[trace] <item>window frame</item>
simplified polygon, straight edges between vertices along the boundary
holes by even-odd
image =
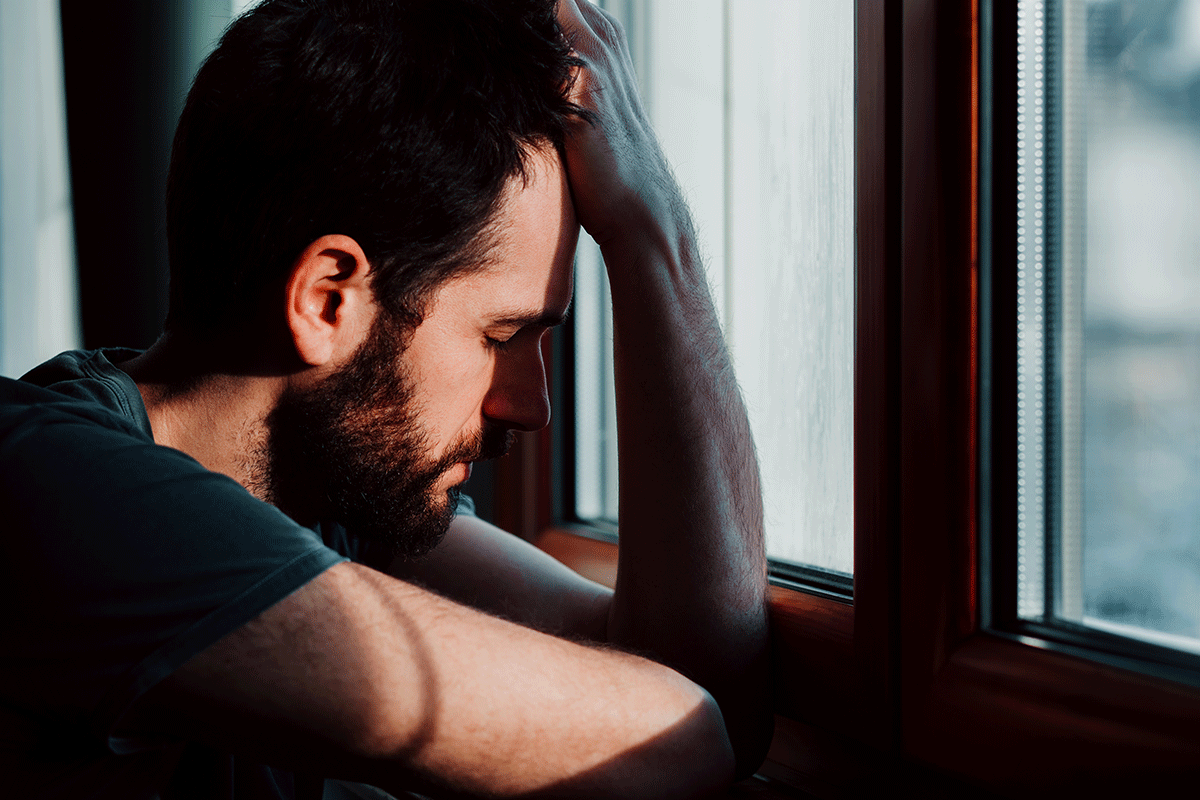
[[[1003,789],[1094,791],[1144,790],[1200,773],[1200,690],[1190,685],[1123,669],[1021,631],[1002,609],[1015,607],[1015,439],[1005,435],[1015,427],[1016,103],[1016,5],[981,0],[973,11],[970,62],[976,81],[962,86],[963,70],[945,69],[945,61],[964,62],[967,48],[951,1],[921,0],[905,7],[936,19],[934,46],[907,63],[906,87],[937,88],[937,93],[910,91],[905,98],[905,120],[916,127],[905,140],[906,196],[933,198],[929,220],[913,219],[914,206],[906,205],[905,233],[924,239],[905,252],[905,336],[903,374],[914,399],[900,408],[908,439],[903,480],[902,661],[905,755]],[[959,474],[973,473],[982,439],[989,457],[978,482],[949,513],[932,514],[924,507]],[[932,393],[917,395],[921,352],[940,345]],[[939,180],[937,173],[972,175],[971,181]],[[946,343],[960,337],[972,344],[966,353]],[[954,443],[953,429],[971,431],[966,441]],[[978,114],[962,115],[961,110],[978,105]],[[990,189],[981,199],[981,175]],[[993,426],[978,426],[981,413]]]
[[[997,446],[983,420],[1003,419],[1005,398],[1015,397],[1015,347],[998,321],[1015,318],[1015,138],[993,132],[1015,131],[1016,5],[985,0],[857,1],[856,108],[855,592],[852,604],[781,585],[770,589],[778,731],[764,773],[819,795],[839,795],[877,780],[910,785],[985,787],[1003,794],[1164,789],[1200,770],[1200,688],[1081,656],[1007,626],[992,598],[1010,553],[1006,515],[1015,507],[1015,450]],[[554,477],[550,457],[571,457],[562,419],[549,431],[530,435],[501,469],[527,509],[500,513],[499,521],[590,576],[612,580],[616,545],[562,515],[570,481]],[[548,345],[561,379],[570,341],[560,336]],[[557,379],[554,389],[559,408],[571,408],[569,390]]]
[[[889,116],[889,96],[897,93],[895,72],[888,69],[887,21],[895,17],[894,7],[869,0],[856,0],[856,149],[855,162],[857,243],[855,382],[855,572],[853,600],[821,586],[803,586],[788,567],[773,569],[770,594],[777,704],[783,735],[776,738],[784,772],[794,763],[794,752],[813,748],[812,726],[878,752],[894,751],[896,737],[892,629],[893,565],[887,534],[896,510],[889,484],[895,457],[894,415],[890,411],[896,378],[894,254],[898,230],[889,211],[898,200],[895,162],[898,150],[884,133],[897,122]],[[588,576],[608,583],[615,574],[615,537],[611,531],[581,522],[568,515],[574,482],[561,465],[571,465],[570,432],[560,413],[547,430],[523,435],[514,455],[502,462],[497,481],[497,524],[530,540]],[[552,396],[554,408],[574,408],[566,354],[572,351],[570,325],[547,341],[546,362],[554,365]],[[501,501],[504,495],[524,497],[523,502]],[[529,461],[541,458],[540,465],[530,470]]]

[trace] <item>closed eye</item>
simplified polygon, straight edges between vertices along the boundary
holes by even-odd
[[[492,319],[487,327],[499,335],[483,334],[485,346],[492,350],[501,350],[513,343],[513,339],[524,333],[535,333],[538,339],[549,329],[564,323],[566,312],[559,314],[544,312],[538,312],[510,315]]]
[[[511,337],[505,339],[501,339],[486,335],[484,335],[484,339],[486,346],[490,349],[502,350],[510,343]]]

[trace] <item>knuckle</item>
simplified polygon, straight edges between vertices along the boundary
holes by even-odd
[[[625,30],[620,20],[608,12],[601,10],[601,16],[603,20],[602,30],[604,39],[611,43],[623,43],[626,38]]]
[[[611,13],[589,2],[585,2],[580,5],[586,9],[585,16],[590,17],[587,21],[597,38],[609,45],[618,44],[625,41],[625,30],[619,19]]]
[[[617,16],[606,10],[602,9],[598,9],[601,16],[607,24],[610,30],[618,32],[624,31],[622,24]]]

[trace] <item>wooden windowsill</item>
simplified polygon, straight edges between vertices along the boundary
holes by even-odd
[[[878,755],[852,741],[854,715],[846,712],[852,690],[854,606],[781,586],[769,587],[776,708],[776,732],[768,758],[757,776],[734,787],[729,797],[844,797],[844,791],[836,786],[853,774],[874,774],[875,769],[863,766],[877,761]],[[617,572],[617,545],[584,528],[555,527],[544,530],[535,540],[535,545],[590,579],[613,588]]]

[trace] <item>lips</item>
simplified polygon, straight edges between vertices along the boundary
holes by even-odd
[[[497,458],[504,455],[510,448],[515,438],[512,431],[499,426],[489,426],[462,442],[441,457],[432,474],[445,475],[453,471],[460,465],[466,467],[466,477],[462,478],[463,483],[470,477],[472,470],[472,463]]]

